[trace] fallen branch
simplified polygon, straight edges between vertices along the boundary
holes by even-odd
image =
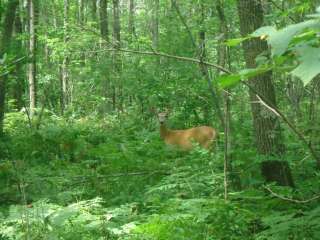
[[[263,186],[263,188],[267,190],[271,195],[285,201],[293,202],[294,203],[303,204],[308,203],[315,200],[320,199],[320,193],[319,195],[315,195],[315,196],[309,199],[303,200],[294,199],[283,196],[274,192],[273,190],[266,186]]]
[[[131,172],[119,173],[104,175],[86,175],[72,176],[68,176],[68,179],[88,179],[93,178],[102,179],[106,178],[123,177],[132,176],[151,175],[159,174],[164,175],[170,175],[170,173],[163,170],[157,170],[155,171],[151,171]],[[51,179],[66,179],[67,176],[62,176],[49,176],[39,177],[35,179],[39,181],[41,181]],[[34,181],[28,181],[28,183],[32,183]]]

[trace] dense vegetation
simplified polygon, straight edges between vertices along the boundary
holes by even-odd
[[[278,239],[283,240],[320,239],[320,77],[320,2],[316,0],[269,1],[255,0],[77,0],[0,0],[0,240],[27,239],[118,239],[134,240],[231,239]],[[214,127],[220,133],[210,150],[205,149],[193,142],[194,146],[191,151],[184,151],[177,146],[166,145],[160,136],[157,112],[169,111],[168,127],[172,129],[186,129],[204,125]]]

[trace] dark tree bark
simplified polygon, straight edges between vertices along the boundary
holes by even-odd
[[[29,58],[28,71],[29,91],[30,117],[34,116],[34,111],[36,107],[37,97],[37,90],[36,69],[36,53],[37,45],[36,47],[37,42],[36,27],[36,17],[37,0],[28,0],[29,22]]]
[[[256,144],[258,153],[267,157],[267,161],[262,162],[261,170],[264,177],[267,182],[275,182],[280,185],[284,185],[293,186],[293,182],[290,169],[287,162],[274,159],[280,158],[284,150],[283,142],[279,120],[263,106],[259,102],[259,100],[254,92],[249,91],[255,134]],[[240,29],[242,36],[246,36],[262,26],[264,18],[262,4],[260,0],[238,0],[238,10],[240,21]],[[276,101],[275,90],[272,81],[272,73],[271,71],[253,78],[250,80],[250,84],[254,87],[256,91],[267,99],[276,107]],[[243,42],[244,55],[247,68],[253,68],[257,67],[255,60],[257,56],[268,51],[268,47],[265,41],[258,39],[253,39]]]
[[[4,17],[3,34],[2,32],[0,43],[0,59],[4,59],[6,53],[8,53],[10,46],[13,29],[13,26],[15,17],[15,13],[19,3],[19,0],[11,0],[10,2],[9,0],[7,7]],[[6,87],[7,75],[0,74],[0,79],[0,136],[3,135],[3,124],[5,109],[5,101]]]

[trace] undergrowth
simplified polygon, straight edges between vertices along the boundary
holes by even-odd
[[[224,200],[223,154],[218,148],[212,153],[197,148],[189,154],[165,147],[159,137],[154,122],[145,123],[145,128],[139,127],[134,120],[120,123],[113,118],[97,119],[62,119],[52,115],[45,116],[40,125],[33,123],[28,127],[28,120],[20,113],[7,114],[6,125],[6,140],[0,143],[1,154],[0,167],[0,240],[27,239],[122,239],[130,240],[203,239],[209,240],[218,239],[320,239],[320,208],[316,201],[304,204],[290,202],[271,195],[261,187],[261,180],[257,179],[258,164],[248,164],[248,159],[255,154],[245,150],[233,153],[238,159],[235,170],[242,180],[243,185],[242,190],[229,189],[228,200]],[[283,196],[303,198],[308,193],[299,191],[299,186],[294,190],[283,187],[270,186]],[[319,187],[319,176],[313,176],[308,184],[301,180],[299,184],[305,189],[315,189]],[[245,171],[236,171],[240,169],[248,169]]]

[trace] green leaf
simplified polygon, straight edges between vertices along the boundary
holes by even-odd
[[[293,75],[299,78],[303,81],[304,85],[306,85],[315,77],[320,73],[320,49],[304,45],[302,46],[297,47],[297,52],[299,56],[300,63],[297,68],[296,68],[290,73]]]
[[[52,217],[51,216],[51,221],[53,225],[60,226],[64,225],[67,220],[73,217],[78,214],[78,210],[70,207],[68,207],[66,208],[61,210],[54,213]]]
[[[218,83],[218,85],[222,88],[227,88],[235,86],[236,84],[242,80],[246,80],[268,71],[272,68],[268,66],[262,66],[262,67],[251,69],[244,69],[238,72],[240,73],[236,74],[224,75],[221,76],[217,79]]]
[[[270,35],[270,38],[267,39],[269,43],[272,47],[271,51],[273,56],[275,56],[282,55],[287,49],[289,45],[289,44],[294,36],[300,33],[305,29],[314,27],[319,26],[319,21],[315,20],[310,20],[296,24],[291,25],[283,29],[278,31],[275,33]]]
[[[232,74],[230,75],[220,75],[222,76],[218,77],[217,82],[218,80],[218,85],[222,88],[228,88],[236,85],[241,79],[241,75],[239,74]]]
[[[251,34],[251,36],[256,37],[260,37],[265,35],[269,36],[276,33],[277,31],[275,27],[271,26],[263,26],[265,27],[261,27]]]
[[[266,72],[272,69],[270,68],[272,67],[266,66],[261,66],[261,67],[250,69],[244,69],[239,72],[242,77],[242,79],[249,79],[256,76]]]
[[[250,38],[251,37],[245,37],[241,38],[238,38],[230,39],[226,41],[226,45],[232,47],[239,45],[240,43]]]

